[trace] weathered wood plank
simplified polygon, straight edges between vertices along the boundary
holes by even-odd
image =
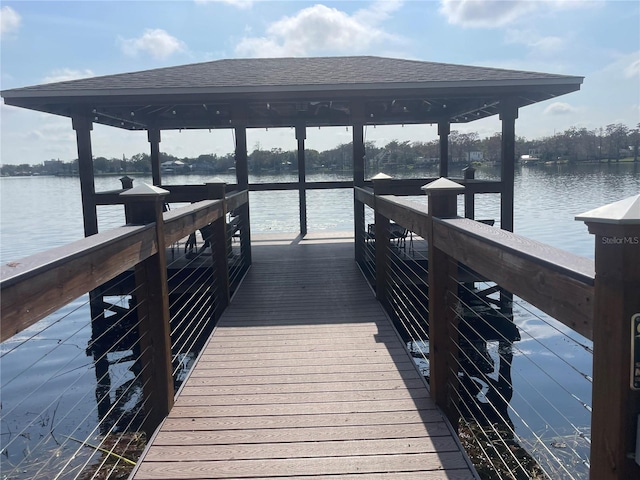
[[[244,384],[236,385],[216,386],[214,395],[244,395],[277,394],[332,392],[338,392],[342,393],[353,392],[394,390],[401,390],[405,387],[424,390],[423,380],[418,378],[410,379],[379,380],[344,382],[314,382],[277,384],[277,377],[270,377],[271,383],[251,385]],[[207,384],[191,382],[181,391],[181,396],[188,395],[211,395],[211,388],[204,388]]]
[[[594,266],[593,261],[497,228],[467,219],[452,219],[446,220],[434,219],[434,241],[437,247],[482,276],[496,283],[534,305],[587,338],[592,339]]]
[[[177,450],[190,450],[194,447],[201,446],[211,447],[221,445],[260,445],[272,443],[281,443],[286,450],[292,444],[296,445],[308,442],[313,443],[356,440],[356,441],[430,438],[440,439],[448,445],[443,450],[455,451],[460,449],[451,446],[456,444],[445,423],[441,420],[424,425],[415,424],[395,425],[355,426],[340,426],[324,425],[313,428],[304,427],[294,428],[257,428],[235,429],[228,431],[183,430],[163,431],[156,437],[152,449],[156,446],[166,446],[173,447]],[[174,447],[189,446],[189,449],[181,449]],[[285,458],[292,458],[297,455],[286,455]],[[284,457],[276,454],[273,458]],[[197,418],[198,424],[203,420]]]
[[[320,403],[329,404],[358,401],[379,402],[411,399],[415,400],[429,398],[427,390],[423,387],[417,389],[367,390],[362,390],[355,393],[353,391],[343,392],[338,391],[316,392],[264,393],[230,395],[218,393],[210,388],[204,387],[192,387],[187,391],[183,391],[180,396],[180,405],[184,407],[193,406],[207,406],[248,405],[263,405],[293,403],[297,404],[304,403]]]
[[[200,368],[192,372],[191,376],[195,378],[206,376],[211,376],[210,370],[218,370],[217,376],[234,376],[279,375],[283,376],[292,375],[302,376],[321,375],[331,375],[352,373],[361,374],[371,371],[379,373],[382,372],[390,372],[399,371],[395,365],[387,363],[376,364],[377,366],[368,365],[364,361],[360,364],[320,366],[309,366],[302,364],[292,367],[271,367],[267,365],[263,367],[233,368],[229,369],[219,369],[213,368],[205,371]],[[413,365],[405,364],[406,370],[414,369]]]
[[[401,411],[365,413],[361,412],[353,412],[341,414],[293,415],[278,415],[225,417],[211,415],[198,418],[197,422],[193,422],[193,417],[185,417],[171,416],[167,418],[157,439],[164,438],[168,443],[160,444],[174,444],[176,440],[169,432],[174,431],[193,432],[197,431],[248,430],[259,428],[285,428],[296,429],[316,427],[339,428],[356,427],[360,428],[360,438],[401,438],[394,435],[403,435],[409,437],[422,435],[426,432],[432,435],[437,426],[427,424],[442,422],[442,415],[438,409],[416,409]],[[370,432],[366,433],[362,427],[370,428]],[[327,432],[325,439],[331,438]],[[442,432],[446,432],[444,425]]]
[[[224,215],[224,209],[223,200],[203,200],[191,205],[164,213],[164,227],[166,243],[168,245],[177,241],[187,236],[196,230],[223,217]]]
[[[435,402],[429,398],[386,400],[372,400],[364,402],[311,403],[267,404],[226,405],[216,406],[184,406],[179,396],[174,409],[177,415],[205,416],[209,413],[224,416],[236,416],[245,414],[249,411],[254,415],[268,415],[315,414],[359,412],[382,412],[401,411],[419,408],[435,408]]]
[[[344,372],[320,374],[316,373],[311,376],[305,373],[297,374],[277,374],[278,368],[271,368],[272,375],[262,375],[252,374],[250,370],[244,371],[245,375],[237,375],[238,369],[228,369],[223,372],[212,369],[197,375],[193,374],[190,378],[190,382],[194,385],[208,385],[213,387],[227,385],[255,385],[275,383],[284,383],[288,384],[322,382],[351,382],[360,380],[364,381],[389,380],[404,380],[406,372],[415,370],[414,365],[407,363],[400,366],[398,370],[392,368],[359,370],[355,372]]]
[[[234,210],[244,204],[248,203],[249,199],[248,192],[247,190],[236,192],[232,192],[226,196],[227,211],[230,212]]]
[[[153,445],[146,457],[146,461],[164,461],[169,457],[179,462],[207,461],[224,460],[231,458],[238,460],[282,458],[342,457],[346,456],[396,454],[427,453],[459,451],[456,443],[451,437],[375,439],[369,440],[351,440],[349,436],[345,441],[323,441],[287,443],[288,436],[281,431],[273,430],[275,443],[217,445],[214,449],[210,446],[191,445],[189,449],[180,449],[176,451],[173,445],[169,446],[163,446]]]
[[[294,475],[335,475],[359,473],[385,473],[391,477],[396,472],[413,472],[442,470],[447,468],[461,469],[467,466],[461,452],[444,452],[440,453],[424,453],[418,454],[361,456],[291,459],[245,460],[226,461],[174,462],[170,461],[160,462],[143,462],[135,477],[140,480],[149,479],[181,479],[254,478],[258,472],[261,478]]]
[[[428,205],[426,199],[421,203],[399,197],[388,195],[384,195],[376,197],[376,207],[380,213],[396,223],[422,237],[427,238],[429,234],[428,227],[427,216]]]
[[[476,476],[466,469],[448,469],[445,471],[430,471],[408,472],[393,472],[393,479],[404,480],[477,480]],[[346,475],[342,474],[339,477],[340,480],[389,480],[389,473],[364,473],[362,474],[350,474]],[[316,480],[320,479],[329,480],[335,480],[335,476],[299,476],[295,475],[286,477],[287,480]],[[239,480],[236,478],[230,478],[226,480]]]
[[[2,342],[75,299],[146,259],[157,252],[157,245],[155,239],[155,223],[145,226],[125,226],[91,236],[70,244],[33,255],[17,261],[2,265],[0,287],[2,328],[0,333]]]

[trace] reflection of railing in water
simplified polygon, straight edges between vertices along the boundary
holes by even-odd
[[[163,403],[169,402],[242,278],[249,265],[248,194],[244,191],[226,195],[226,200],[206,200],[161,214],[161,195],[148,200],[137,199],[152,207],[146,211],[164,216],[160,231],[152,218],[140,218],[144,209],[130,205],[126,206],[129,224],[146,223],[143,227],[126,226],[93,236],[68,246],[33,256],[2,268],[2,332],[4,365],[25,364],[12,370],[12,378],[3,378],[2,443],[2,472],[10,478],[37,478],[59,475],[55,478],[74,478],[85,469],[102,469],[100,475],[117,473],[127,461],[111,455],[109,451],[140,453],[145,439],[135,432],[151,432],[163,417]],[[158,323],[146,321],[159,315],[149,310],[164,303],[150,285],[154,283],[166,293],[170,349],[163,353],[157,340],[149,341]],[[210,247],[202,249],[202,240],[198,241],[199,255],[185,259],[184,242],[191,232],[210,224],[215,225]],[[50,315],[41,324],[37,321],[88,291],[90,299],[66,315]],[[60,341],[42,354],[38,339],[49,335],[61,336]],[[158,245],[165,245],[166,266],[143,265],[160,259]],[[154,384],[159,372],[170,381],[165,388]],[[22,378],[38,371],[46,372],[34,383]],[[166,271],[164,286],[159,285],[153,272]],[[76,356],[60,351],[72,346],[79,350]],[[13,335],[22,331],[33,339],[24,341]],[[33,417],[31,404],[46,407]],[[88,365],[82,359],[86,353],[94,360]],[[163,400],[160,388],[171,397]],[[72,382],[59,383],[73,374]],[[153,234],[163,231],[161,241]]]
[[[415,357],[420,357],[419,368],[429,376],[432,394],[458,430],[475,461],[487,478],[527,478],[545,474],[548,478],[620,478],[637,475],[637,466],[627,455],[632,449],[636,414],[640,404],[637,393],[629,389],[629,335],[610,350],[611,336],[594,334],[604,326],[603,302],[620,303],[627,293],[627,314],[633,300],[628,299],[630,281],[617,281],[614,293],[602,283],[594,287],[594,263],[487,225],[465,219],[455,219],[456,194],[463,192],[461,187],[449,184],[442,189],[432,186],[427,205],[388,194],[397,192],[400,182],[381,177],[374,180],[374,189],[355,188],[356,224],[356,259]],[[562,379],[519,346],[521,334],[528,343],[539,342],[541,350],[583,383],[577,391],[574,381],[565,387]],[[532,316],[558,332],[574,352],[550,349],[536,338],[539,334],[522,323],[523,315]],[[612,226],[610,232],[586,220],[598,235],[596,243],[596,266],[604,235],[637,238],[638,226]],[[614,425],[606,423],[610,407],[596,401],[614,389],[616,401],[627,402]],[[513,390],[513,374],[519,386],[538,395],[549,389],[543,405]],[[607,371],[592,381],[590,339],[609,354],[593,358],[594,370]],[[398,225],[411,232],[412,248],[392,241]],[[579,350],[588,358],[588,365],[576,367],[563,357]],[[516,364],[524,359],[534,365],[530,379],[518,368],[512,372],[515,354]],[[623,273],[604,273],[610,265],[600,264],[599,275],[621,278]],[[558,419],[568,426],[566,431],[554,426]],[[626,354],[614,350],[624,341]],[[581,411],[587,422],[580,423],[576,410]],[[591,390],[593,386],[594,410],[591,416]],[[622,269],[623,261],[608,258]],[[616,452],[602,453],[615,444]],[[569,399],[555,397],[556,390]],[[516,329],[512,307],[517,310]],[[614,440],[624,435],[627,443]],[[622,314],[621,305],[612,308]],[[418,195],[417,191],[402,194]]]

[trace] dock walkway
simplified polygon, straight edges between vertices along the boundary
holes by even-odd
[[[353,261],[353,241],[348,239],[307,238],[303,239],[269,240],[253,242],[253,265],[176,400],[175,406],[152,441],[135,474],[135,480],[168,479],[223,479],[258,478],[315,479],[319,478],[360,479],[472,479],[476,478],[397,334]]]

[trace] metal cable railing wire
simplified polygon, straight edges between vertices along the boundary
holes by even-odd
[[[571,364],[564,358],[556,353],[540,342],[535,336],[531,335],[524,328],[519,328],[519,331],[526,333],[531,339],[540,345],[551,355],[557,358],[557,359],[590,383],[592,383],[590,376],[582,372]],[[539,365],[533,360],[529,359],[539,370],[555,384],[573,398],[584,408],[590,413],[591,409],[587,402],[581,399],[571,392],[559,381],[549,374],[548,370]],[[492,307],[485,298],[481,297],[474,291],[461,284],[461,288],[471,295],[487,307]],[[478,318],[482,318],[482,313],[475,312],[472,306],[458,296],[457,298],[464,307],[475,314]],[[485,322],[487,326],[493,330],[498,335],[503,336],[503,339],[507,340],[502,333],[495,326],[488,322]],[[511,322],[512,320],[499,311],[495,311],[497,315],[501,316],[505,320]],[[531,357],[525,352],[517,349],[520,354],[524,357]]]
[[[413,343],[427,340],[426,331],[416,328],[415,323],[419,321],[413,310],[418,307],[425,311],[428,319],[428,297],[421,301],[418,299],[414,290],[405,288],[405,284],[412,284],[410,276],[415,274],[415,270],[406,266],[410,262],[406,253],[393,244],[389,249],[388,262],[388,279],[386,295],[392,316],[397,319]],[[369,257],[369,262],[364,262],[375,266],[375,248],[372,241],[366,241],[365,258]],[[482,300],[485,308],[494,308],[490,303],[464,284],[461,284],[461,291],[467,294],[473,294],[478,300]],[[560,469],[566,475],[571,475],[549,447],[545,447],[545,452],[548,458],[554,459]],[[538,439],[538,443],[544,443],[522,416],[515,412],[522,424],[527,426],[533,437]],[[491,325],[489,325],[495,332],[497,338],[504,342],[510,340]],[[589,463],[581,457],[575,449],[571,449],[573,455],[586,465]],[[471,340],[467,342],[478,356],[482,354]],[[473,308],[463,299],[457,298],[469,311],[474,312]],[[577,401],[583,406],[587,404],[576,395],[565,389]],[[565,361],[578,373],[588,380],[589,376]],[[585,435],[575,424],[571,424],[576,434]],[[424,347],[417,348],[424,359],[428,361],[428,355],[423,353]],[[519,438],[513,428],[509,432],[515,439]],[[416,260],[414,264],[418,270],[424,267]],[[501,401],[509,405],[509,410],[513,410],[506,398],[502,397]],[[458,330],[458,335],[463,338],[466,332]],[[580,346],[589,352],[588,347],[578,342]],[[499,312],[505,320],[510,320],[507,316]],[[478,317],[482,318],[482,312],[475,312]],[[495,428],[493,434],[498,435],[499,431]],[[468,357],[466,362],[472,362],[472,358]],[[412,257],[421,256],[413,252]],[[519,462],[518,458],[513,458],[513,462]],[[468,270],[464,273],[474,274]],[[478,419],[486,422],[489,419]],[[471,395],[471,391],[467,391],[467,395]],[[422,255],[423,261],[427,259]],[[508,465],[503,466],[509,470]],[[458,316],[463,321],[464,317]],[[426,279],[426,268],[424,272]],[[474,334],[479,335],[479,331]],[[571,476],[566,478],[575,478]]]
[[[87,404],[88,398],[91,393],[88,389],[87,392],[75,402],[75,404],[69,407],[66,414],[62,417],[58,417],[58,422],[55,426],[52,418],[51,433],[51,437],[58,425],[62,425],[66,419],[73,416],[76,412],[77,407]],[[105,396],[110,395],[112,389],[109,389],[103,393],[103,398],[96,398],[95,407],[87,412],[83,418],[74,420],[77,426],[75,428],[71,433],[73,434],[82,425],[86,424],[91,416],[95,414],[98,409],[101,401],[103,401]],[[40,441],[34,447],[36,452],[49,440],[50,436],[43,436]],[[30,456],[25,456],[21,462],[13,469],[15,470],[21,468],[24,463],[30,464],[33,460]],[[50,408],[57,399],[58,401],[64,394],[74,387],[76,382],[73,384],[68,386],[66,390],[59,395],[55,400],[48,405],[45,409]],[[102,424],[109,417],[106,414],[95,427],[94,430],[100,428]],[[106,375],[110,375],[107,371],[101,378],[96,379],[98,384],[104,380]],[[113,403],[111,410],[119,405],[117,401]],[[71,440],[67,439],[59,448],[61,448]],[[53,458],[52,456],[49,460],[46,460],[46,465]],[[42,469],[32,478],[38,478],[38,474]],[[4,447],[8,449],[8,445]],[[105,352],[105,358],[107,353]]]
[[[71,463],[76,458],[80,455],[80,452],[86,445],[91,443],[90,441],[99,429],[100,425],[96,425],[85,437],[84,439],[80,439],[79,445],[69,460],[67,460],[62,468],[54,478],[54,479],[58,479],[64,471]],[[120,402],[119,401],[123,400],[136,383],[130,382],[126,389],[122,391],[119,397],[113,403],[108,413],[112,412]],[[87,461],[83,465],[79,472],[81,472],[86,468],[93,455],[91,455]],[[144,371],[150,368],[149,364],[142,367],[139,377]],[[104,437],[105,439],[108,435],[108,433],[112,431],[114,427],[112,426]],[[139,410],[140,412],[144,407],[144,401]],[[65,441],[72,441],[70,438]],[[144,388],[145,384],[140,387]],[[149,414],[151,409],[148,410],[150,411],[146,413]],[[41,472],[37,472],[38,475]]]
[[[55,347],[45,353],[44,355],[28,365],[8,381],[2,384],[4,390],[14,381],[19,378],[32,368],[38,363],[46,360],[51,354],[67,345],[71,339],[75,338],[82,331],[90,327],[91,323],[84,324],[78,329],[70,333],[67,338],[58,342]],[[46,386],[45,382],[39,382],[34,389],[27,393],[23,394],[22,400],[11,407],[11,409],[3,412],[2,418],[7,418],[28,399],[33,397],[37,393]],[[64,370],[84,353],[77,353],[79,354],[67,358],[66,362],[57,369],[49,378],[57,378]],[[65,318],[79,310],[79,306],[56,321],[60,322]],[[110,328],[101,334],[102,338],[109,333],[109,330],[113,329],[117,326],[113,324]],[[91,339],[88,345],[88,349],[100,338],[99,336],[95,339]],[[77,381],[73,383],[64,391],[66,391],[73,387]],[[89,303],[88,301],[80,305],[86,307]],[[98,317],[91,319],[91,322],[95,321]],[[11,444],[5,444],[5,449]],[[48,325],[45,330],[52,326]],[[49,407],[53,406],[50,403]]]
[[[592,346],[585,344],[561,329],[548,320],[549,317],[542,316],[534,312],[526,306],[526,302],[522,301],[517,303],[521,308],[538,320],[542,322],[547,326],[567,339],[567,340],[576,344],[590,354],[593,354],[593,350]],[[551,354],[555,356],[569,367],[591,382],[593,381],[590,376],[580,371],[573,365],[566,361],[567,360],[554,352],[541,342],[534,336],[530,336],[532,340],[536,341],[541,346]],[[459,264],[460,270],[475,277],[477,275],[469,269],[464,264]],[[488,305],[485,299],[475,295],[479,300]],[[485,281],[476,282],[489,286],[489,283]],[[471,290],[467,289],[470,294],[475,294]]]
[[[506,414],[498,410],[493,403],[486,402],[487,409],[491,409],[498,418],[490,418],[484,409],[467,402],[465,398],[474,399],[480,392],[471,392],[463,380],[457,384],[464,389],[465,397],[458,392],[456,400],[466,406],[464,412],[459,411],[461,417],[468,419],[470,415],[483,433],[487,434],[487,426],[489,432],[495,435],[503,445],[504,449],[521,467],[523,472],[527,471],[522,465],[519,458],[515,455],[512,446],[504,440],[504,434],[495,426],[500,424],[513,438],[516,442],[522,436],[518,435],[509,418],[505,418]],[[524,418],[511,406],[510,399],[505,398],[499,390],[495,389],[500,399],[527,429],[539,441],[544,445],[547,453],[570,478],[575,478],[537,435]],[[461,372],[471,380],[477,378],[488,385],[493,385],[487,374],[477,369],[471,376],[464,368],[461,362],[456,358],[451,359],[458,367],[458,371],[451,370],[452,374],[457,375]],[[475,361],[464,348],[459,350],[468,362]],[[487,459],[492,463],[497,457],[508,468],[502,455],[493,455]],[[471,347],[475,349],[478,354],[482,354],[471,342]],[[482,413],[482,418],[478,418],[473,412]],[[545,471],[546,476],[552,477]],[[538,468],[545,469],[538,464]],[[457,334],[461,335],[460,329]],[[503,378],[504,382],[508,380]]]
[[[100,435],[102,438],[96,448],[94,453],[86,461],[80,471],[81,472],[86,468],[93,457],[103,448],[106,441],[116,436],[114,446],[118,443],[120,439],[126,436],[133,430],[133,432],[139,432],[139,427],[133,428],[136,425],[143,425],[146,420],[152,411],[153,407],[146,407],[149,403],[145,401],[138,402],[138,408],[132,416],[130,411],[123,409],[118,417],[113,421],[111,426],[107,431],[103,431],[100,424],[95,427],[87,436],[85,440],[87,441],[95,435],[99,427],[100,429]],[[137,382],[143,375],[145,371],[149,369],[149,365],[143,365],[140,372],[133,380],[130,380],[126,389],[121,391],[120,396],[115,399],[110,410],[113,411],[119,404],[123,403],[131,394],[130,392],[138,386],[138,390],[144,390],[150,378],[143,382]],[[129,421],[124,426],[121,421],[125,418],[129,416]],[[102,466],[93,467],[97,474]],[[121,434],[117,436],[116,428],[121,429]],[[75,455],[77,456],[81,447],[79,446]],[[145,415],[141,417],[141,413],[147,411]],[[107,391],[104,396],[109,395]]]
[[[514,414],[517,415],[521,423],[527,427],[533,437],[539,442],[544,445],[543,441],[529,425],[527,421],[513,408],[510,402],[497,391],[497,394],[501,397],[500,401],[505,403]],[[583,432],[560,411],[556,407],[554,403],[546,399],[546,402],[550,408],[558,413],[574,430],[578,435],[583,436]],[[526,403],[528,408],[540,418],[544,420],[546,425],[550,425],[552,422],[547,421],[539,411],[527,398],[523,397],[516,390],[515,394],[519,396],[522,401]],[[522,380],[538,393],[541,398],[546,398],[536,387],[529,382],[526,376],[522,375]],[[456,300],[470,311],[474,310],[462,299],[456,295]],[[480,376],[484,376],[484,382],[491,386],[491,382],[483,371],[477,370],[477,372]],[[573,450],[574,456],[579,459],[581,463],[588,465],[588,462],[581,457],[577,451]],[[467,341],[467,345],[471,346],[479,356],[484,352],[480,352],[472,341]],[[502,336],[501,341],[508,342],[512,345],[511,340],[503,335],[494,328],[497,334]],[[467,322],[468,326],[476,337],[481,338],[481,334],[471,326]],[[548,456],[555,459],[555,455],[545,446]],[[468,320],[456,312],[456,314],[461,322]],[[466,352],[462,349],[470,363],[476,359],[470,358]],[[474,312],[475,317],[482,319],[482,313]],[[464,332],[458,328],[458,333],[460,337],[464,337]],[[523,356],[527,356],[525,352],[521,352]],[[561,435],[553,429],[557,436]],[[563,388],[568,394],[572,393]],[[509,379],[502,378],[503,382]],[[551,378],[546,371],[544,373]],[[551,379],[556,383],[558,383],[555,379]],[[520,375],[519,371],[515,372]]]

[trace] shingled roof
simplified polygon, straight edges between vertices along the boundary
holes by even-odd
[[[83,114],[94,116],[93,121],[126,128],[213,128],[238,123],[254,126],[292,125],[303,121],[309,125],[348,124],[355,120],[371,123],[431,123],[444,119],[454,122],[469,121],[498,113],[500,102],[507,98],[518,107],[578,90],[583,77],[367,56],[359,57],[282,58],[262,59],[230,59],[25,87],[1,92],[6,104],[68,116]]]

